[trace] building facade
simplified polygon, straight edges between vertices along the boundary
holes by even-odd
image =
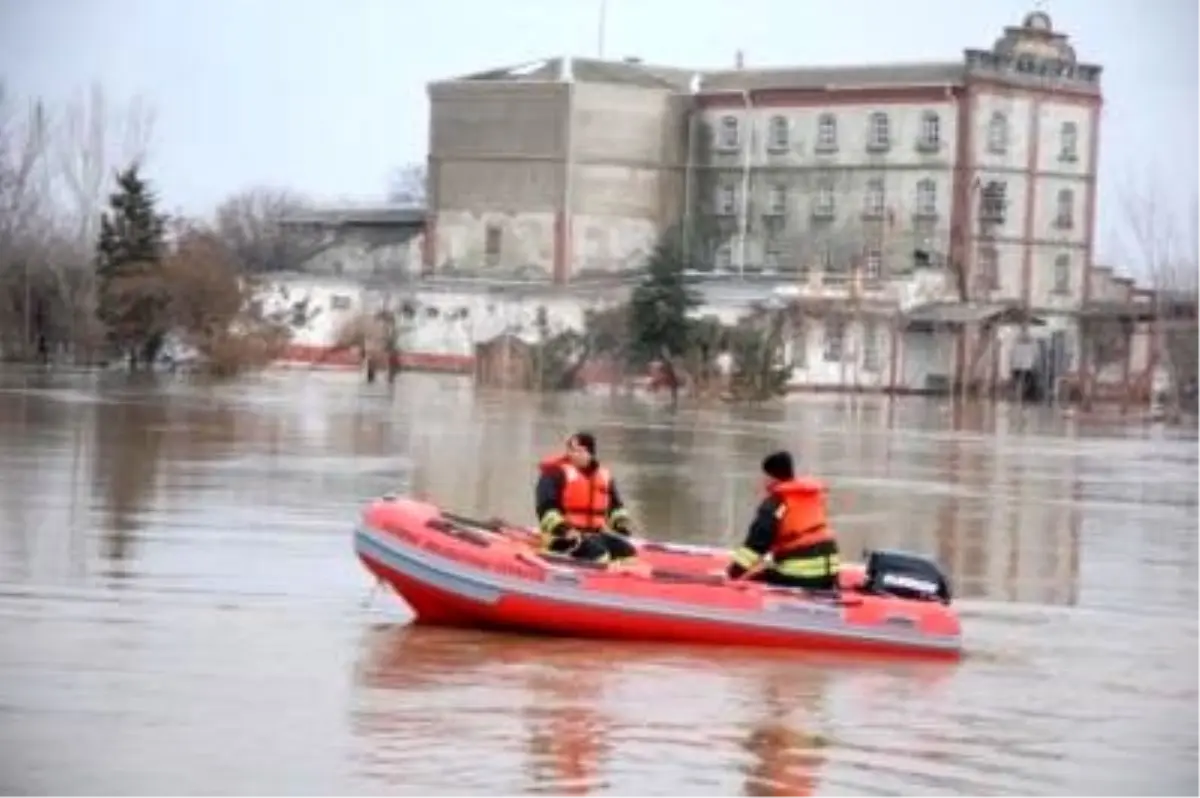
[[[682,131],[690,100],[686,91],[689,72],[583,59],[557,58],[509,68],[494,70],[430,85],[430,135],[427,196],[429,205],[424,262],[427,271],[543,277],[561,283],[588,273],[623,271],[641,266],[661,231],[679,217],[682,207]]]
[[[1033,12],[985,49],[969,49],[952,62],[849,67],[750,69],[696,70],[579,58],[553,58],[431,83],[427,202],[418,236],[411,220],[335,219],[342,245],[317,253],[305,269],[345,277],[364,270],[404,285],[390,293],[421,306],[410,345],[468,357],[496,317],[507,319],[496,332],[516,335],[534,306],[565,324],[580,319],[604,281],[641,268],[660,236],[673,229],[683,232],[690,265],[704,277],[710,312],[730,318],[785,288],[798,307],[789,348],[795,387],[897,391],[936,389],[965,380],[1003,381],[1019,334],[1015,328],[983,329],[1013,305],[1045,324],[1031,331],[1061,372],[1079,357],[1078,313],[1091,297],[1095,202],[1101,96],[1100,67],[1079,61],[1069,41],[1043,12]],[[552,302],[496,295],[496,285],[552,294]],[[915,249],[930,252],[942,275],[937,280],[913,258]]]

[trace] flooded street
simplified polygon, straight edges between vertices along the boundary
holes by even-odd
[[[405,374],[395,387],[361,385],[354,375],[281,374],[215,388],[178,380],[0,370],[0,792],[119,794],[195,793],[394,794],[604,793],[670,795],[768,794],[1197,794],[1197,444],[1194,435],[1141,427],[1092,429],[1041,409],[951,410],[941,401],[798,397],[776,407],[668,411],[641,399],[478,394],[457,378]],[[594,429],[640,526],[649,536],[734,545],[756,501],[758,459],[772,446],[789,445],[807,469],[829,479],[844,551],[855,557],[864,546],[907,548],[932,554],[948,569],[961,601],[967,658],[951,666],[824,658],[791,653],[630,645],[408,628],[402,604],[373,586],[352,553],[351,529],[362,502],[386,490],[412,491],[462,512],[531,522],[534,463],[577,427]]]

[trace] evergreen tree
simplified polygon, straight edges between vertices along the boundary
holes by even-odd
[[[150,362],[155,358],[168,330],[169,293],[162,267],[164,248],[165,217],[156,212],[154,196],[135,164],[116,175],[118,190],[109,197],[110,210],[102,215],[97,250],[98,316],[108,329],[110,342],[135,366],[140,362]]]
[[[688,313],[702,303],[699,294],[687,284],[685,272],[687,266],[677,236],[667,234],[659,241],[648,263],[646,276],[633,290],[630,301],[629,331],[631,340],[631,354],[635,363],[641,366],[657,358],[666,361],[684,356],[690,349],[693,320]]]

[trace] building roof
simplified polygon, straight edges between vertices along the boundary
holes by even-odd
[[[519,81],[542,82],[574,81],[588,83],[606,83],[689,92],[695,80],[698,91],[756,90],[770,88],[844,88],[927,85],[948,85],[960,83],[966,74],[963,62],[903,63],[862,66],[784,67],[707,70],[654,65],[632,60],[614,61],[574,57],[553,57],[531,62],[491,69],[455,78],[451,82]]]
[[[650,65],[630,60],[614,61],[576,57],[551,57],[530,62],[491,69],[455,78],[449,82],[525,81],[532,82],[565,82],[604,83],[666,89],[680,91],[687,89],[696,71],[672,67]]]
[[[482,71],[456,78],[448,82],[516,81],[609,83],[667,89],[680,92],[713,92],[774,89],[837,90],[896,87],[951,86],[963,84],[969,74],[1021,85],[1039,85],[1065,77],[1075,91],[1098,92],[1099,66],[1076,62],[1075,50],[1064,33],[1054,30],[1048,15],[1040,11],[1026,15],[1020,26],[1008,26],[990,49],[967,49],[960,52],[955,60],[814,67],[794,66],[743,69],[739,53],[738,68],[685,68],[648,64],[633,58],[614,61],[583,57],[553,57]]]
[[[425,207],[407,206],[381,206],[379,207],[361,207],[329,208],[293,213],[281,219],[281,223],[288,225],[350,226],[380,225],[403,226],[420,226],[425,222],[426,211]]]
[[[947,302],[932,302],[913,308],[904,315],[908,325],[933,325],[949,327],[955,327],[986,322],[1015,324],[1024,321],[1035,326],[1044,325],[1044,321],[1023,311],[1020,307],[1009,303]]]
[[[793,67],[723,70],[704,73],[701,86],[702,91],[757,90],[776,88],[799,89],[843,89],[930,85],[959,85],[965,78],[965,65],[961,62],[934,62],[930,63],[903,63],[857,66]]]

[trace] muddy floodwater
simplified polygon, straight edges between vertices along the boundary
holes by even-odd
[[[1152,427],[1091,426],[1042,409],[963,409],[926,399],[800,398],[769,408],[667,409],[639,399],[478,393],[458,378],[405,374],[394,388],[362,385],[353,374],[281,373],[218,388],[172,379],[7,370],[0,380],[0,793],[423,794],[569,793],[679,795],[780,794],[1197,794],[1197,446],[1195,435]],[[968,655],[961,663],[930,665],[741,650],[613,644],[415,628],[395,596],[378,593],[353,555],[351,529],[361,503],[387,489],[414,492],[466,513],[530,522],[533,464],[578,426],[594,429],[639,524],[647,535],[733,545],[756,499],[757,461],[771,446],[790,445],[807,469],[829,479],[844,551],[896,546],[933,554],[950,572],[960,600]]]

